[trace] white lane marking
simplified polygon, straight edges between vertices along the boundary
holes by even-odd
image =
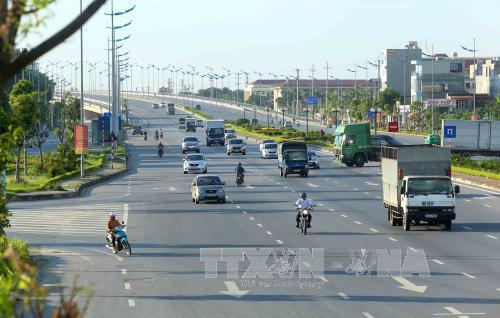
[[[362,223],[363,222],[355,221],[356,224],[361,225]]]
[[[378,184],[370,182],[366,182],[368,181],[364,182],[365,184],[373,186],[378,186]]]
[[[495,289],[500,292],[500,288]]]
[[[458,316],[458,318],[468,318],[470,314],[471,315],[483,315],[486,313],[476,312],[462,312],[455,308],[450,306],[446,307],[443,307],[444,309],[448,311],[448,313],[434,313],[433,316]]]
[[[124,287],[126,290],[130,290],[131,288],[131,287],[130,283],[126,282],[125,284],[124,282]]]
[[[297,192],[295,191],[297,190],[292,190],[293,193]]]
[[[123,275],[127,275],[127,269],[121,269],[122,276]]]
[[[483,206],[490,208],[491,208],[491,206],[486,204],[483,204]]]
[[[442,265],[444,265],[444,262],[441,261],[437,259],[435,259],[431,260],[437,264]]]
[[[340,215],[345,218],[349,217],[348,216],[344,214]]]
[[[485,196],[483,197],[473,197],[473,199],[478,200],[491,199],[496,197],[490,196]]]
[[[377,233],[378,231],[378,230],[371,228],[370,229],[370,230]]]
[[[315,184],[309,183],[306,184],[310,187],[316,188],[320,186]]]
[[[352,188],[352,190],[357,191],[359,190],[356,188]]]
[[[280,185],[282,184],[278,182],[275,184]]]
[[[238,209],[242,208],[238,205],[235,207]]]
[[[276,240],[276,241],[278,244],[282,244],[284,243],[280,240]]]
[[[250,215],[249,219],[253,221],[255,220],[253,216],[252,218]]]
[[[263,225],[259,223],[259,224],[256,225],[259,227],[263,227]]]
[[[268,231],[266,231],[266,234],[271,235],[272,235],[272,232]]]
[[[418,250],[412,247],[409,247],[407,248],[414,252],[418,252],[416,251]]]
[[[129,307],[135,307],[135,301],[132,299],[128,299],[128,303]]]
[[[364,192],[365,195],[370,195],[370,193],[368,192]]]
[[[467,230],[472,230],[472,228],[467,226],[463,226],[461,227]]]
[[[336,181],[332,181],[337,184],[340,182]]]
[[[230,198],[229,195],[226,195],[226,199],[229,199]]]
[[[461,273],[461,274],[469,278],[473,279],[477,278],[476,277],[472,275],[465,272]]]
[[[377,199],[381,199],[383,197],[377,196]]]
[[[494,239],[498,239],[498,237],[488,234],[489,235],[485,235],[488,237]]]
[[[324,282],[329,282],[328,279],[327,279],[323,276],[319,276],[318,278]]]
[[[242,211],[243,214],[247,214],[247,211]]]
[[[301,262],[305,265],[303,266],[310,268],[311,267],[310,264],[304,261],[305,262]]]
[[[471,202],[471,200],[467,199],[463,199],[467,202]]]
[[[388,237],[389,240],[396,242],[398,240],[392,237]]]
[[[335,210],[333,209],[329,209],[329,211],[335,212]]]
[[[289,187],[285,186],[282,188],[286,189]]]
[[[245,187],[249,189],[254,189],[255,187],[248,185]]]
[[[345,294],[346,293],[340,292],[337,294],[345,300],[349,300],[351,298]]]
[[[324,204],[320,203],[317,204],[322,207],[324,206]]]
[[[367,318],[374,318],[374,316],[367,312],[362,312],[363,315]]]
[[[481,191],[496,195],[500,195],[500,193],[489,190],[483,189],[476,187],[472,187],[474,186],[467,185],[460,183],[454,182],[457,184],[461,186],[473,189],[480,191]]]

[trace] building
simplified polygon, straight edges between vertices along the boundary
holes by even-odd
[[[439,54],[431,58],[419,59],[411,61],[412,66],[411,79],[411,102],[418,101],[427,102],[431,103],[433,98],[436,105],[447,105],[446,103],[438,102],[447,99],[448,94],[457,95],[462,95],[466,94],[465,85],[465,80],[466,76],[465,69],[465,61],[461,59],[450,58],[444,54]]]
[[[420,60],[422,57],[422,51],[418,46],[417,42],[412,41],[403,49],[387,49],[382,52],[382,55],[380,67],[380,73],[379,75],[381,82],[380,90],[384,90],[387,88],[391,88],[404,97],[403,103],[405,104],[411,99],[411,72],[412,68],[411,61],[416,60]]]
[[[317,79],[313,80],[307,79],[299,79],[298,81],[294,79],[280,79],[270,80],[266,79],[264,80],[257,80],[248,84],[244,90],[245,101],[253,104],[252,96],[262,99],[262,106],[271,103],[274,111],[281,111],[276,101],[277,98],[286,96],[285,90],[296,95],[297,84],[300,90],[310,90],[310,95],[318,95],[324,99],[327,87],[330,92],[336,92],[341,96],[346,96],[352,92],[356,86],[357,89],[365,89],[369,91],[375,91],[378,87],[377,80],[371,79],[367,81],[363,80],[343,79],[333,80]],[[305,105],[305,101],[299,100],[299,109],[296,109],[296,96],[293,101],[289,101],[290,106],[294,108],[293,112],[297,115],[301,114],[303,105]],[[325,102],[320,100],[319,103]]]
[[[495,98],[500,95],[500,62],[499,58],[489,58],[487,59],[481,60],[477,63],[476,84],[476,94],[486,94],[491,98]],[[473,79],[473,70],[470,70],[469,77]]]

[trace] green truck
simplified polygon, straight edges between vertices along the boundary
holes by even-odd
[[[340,161],[350,167],[354,166],[361,167],[369,161],[381,161],[381,148],[384,146],[392,146],[396,147],[402,145],[399,141],[387,135],[377,134],[379,135],[371,135],[369,123],[360,123],[358,124],[350,124],[338,126],[335,132],[334,149],[334,159]]]

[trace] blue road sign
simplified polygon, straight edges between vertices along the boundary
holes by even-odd
[[[444,126],[444,138],[449,138],[447,139],[456,138],[456,126]]]
[[[367,114],[370,119],[374,119],[375,117],[375,112],[373,112],[369,111],[368,114]]]
[[[307,106],[308,105],[318,105],[318,97],[316,96],[308,96],[306,99]]]

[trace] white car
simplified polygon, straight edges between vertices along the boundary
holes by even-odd
[[[264,145],[267,143],[275,143],[275,141],[273,140],[262,140],[262,141],[259,146],[259,150],[261,153],[264,148]]]
[[[157,103],[153,103],[152,106],[153,109],[158,109],[159,107],[159,105]]]
[[[191,173],[207,173],[207,162],[203,154],[188,154],[184,160],[183,164],[183,168],[184,174]]]
[[[181,142],[182,153],[185,154],[186,152],[193,151],[199,153],[200,151],[200,144],[199,140],[195,137],[185,137]]]
[[[284,124],[284,128],[293,128],[292,123],[291,121],[285,121]]]
[[[308,164],[309,168],[313,168],[320,169],[320,158],[314,151],[310,150],[309,150],[307,154],[308,156]]]
[[[264,146],[262,150],[261,151],[261,158],[264,159],[278,158],[278,152],[277,154],[278,144],[273,142],[269,142],[263,145]]]
[[[246,146],[245,142],[241,139],[232,139],[228,141],[227,148],[227,155],[229,155],[232,153],[240,153],[243,155],[247,154],[246,153]]]
[[[236,134],[235,130],[231,129],[226,129],[225,132],[224,137],[226,140],[235,138],[237,137]]]

